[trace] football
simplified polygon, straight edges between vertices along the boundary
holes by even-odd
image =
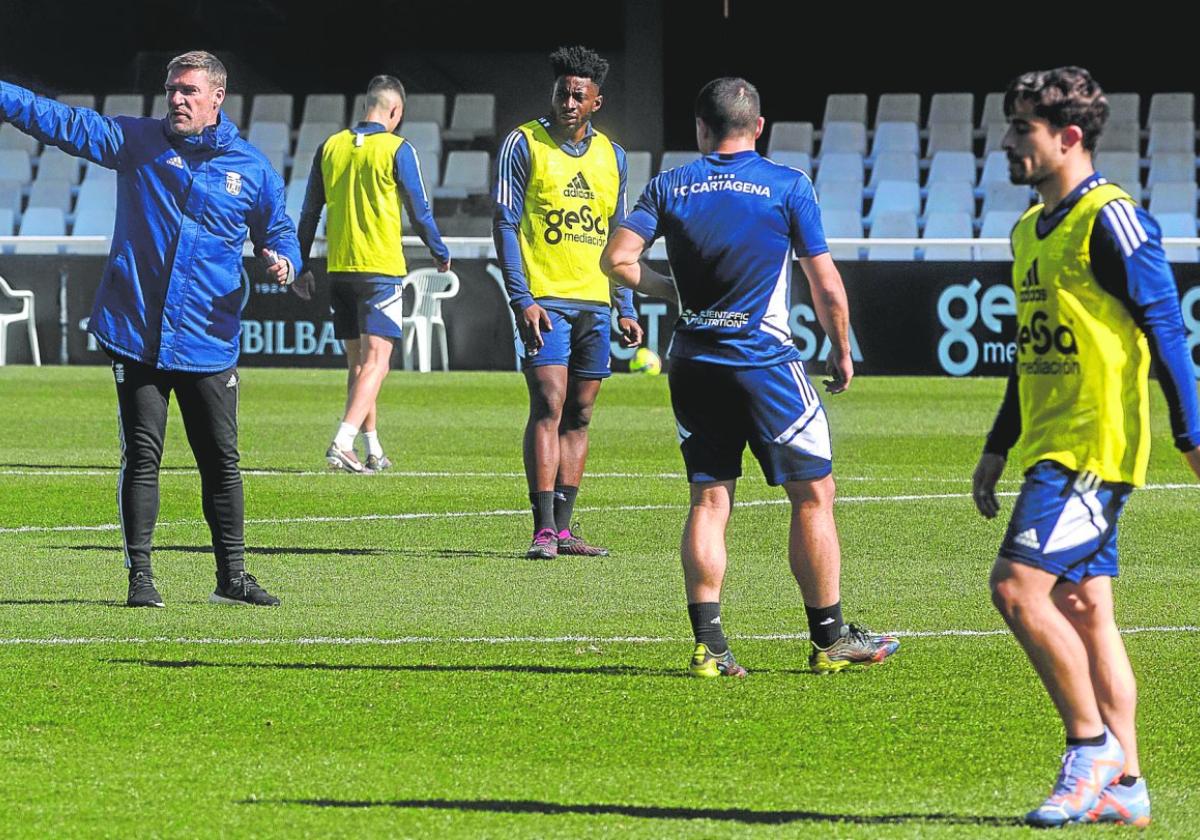
[[[646,347],[642,347],[637,350],[630,362],[629,368],[630,372],[651,375],[658,375],[662,369],[662,363],[660,357],[653,351]]]

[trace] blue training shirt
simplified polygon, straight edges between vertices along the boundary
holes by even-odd
[[[734,153],[713,153],[688,164],[659,174],[652,180],[623,225],[650,243],[663,235],[682,308],[669,351],[669,357],[741,367],[765,367],[802,358],[791,337],[789,318],[793,255],[812,258],[828,251],[813,185],[806,173],[771,161],[750,150]]]
[[[1200,407],[1176,283],[1162,245],[1161,229],[1153,217],[1137,204],[1118,198],[1103,207],[1094,225],[1089,245],[1093,276],[1104,289],[1123,303],[1147,338],[1159,383],[1168,405],[1171,428],[1176,448],[1184,453],[1200,445]],[[1021,426],[1016,372],[1013,368],[1002,404],[984,448],[987,452],[1005,455],[1020,436]],[[1046,236],[1068,214],[1085,192],[1108,181],[1100,173],[1094,173],[1072,190],[1049,215],[1044,213],[1037,220],[1037,235]]]

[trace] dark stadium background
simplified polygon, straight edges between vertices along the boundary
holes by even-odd
[[[361,0],[351,3],[284,2],[280,0],[126,0],[116,3],[4,0],[0,5],[0,76],[46,93],[160,91],[165,60],[184,50],[205,47],[228,61],[232,92],[358,92],[377,71],[398,74],[414,91],[495,92],[500,132],[542,111],[550,86],[545,55],[558,44],[579,42],[594,46],[613,62],[608,105],[596,121],[632,149],[692,149],[691,100],[701,84],[717,75],[743,74],[761,88],[767,119],[819,121],[829,92],[972,91],[982,96],[1022,70],[1069,63],[1087,65],[1108,90],[1149,92],[1195,89],[1195,37],[1191,27],[1097,14],[1081,3],[1056,16],[1029,4],[959,4],[939,11],[938,6],[777,2],[762,0],[620,0],[616,2],[492,3],[463,0]]]

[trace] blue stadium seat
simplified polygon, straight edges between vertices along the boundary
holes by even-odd
[[[973,235],[972,214],[965,212],[935,212],[928,215],[922,238],[935,239],[944,239],[951,238],[964,240],[963,245],[929,245],[923,247],[924,261],[971,261],[973,257],[973,249],[971,243]]]
[[[890,210],[876,215],[871,227],[869,238],[916,238],[918,233],[917,224],[917,216],[915,212],[900,210]],[[915,246],[907,245],[873,245],[868,248],[867,258],[872,261],[889,260],[910,261],[915,259]]]
[[[921,97],[916,93],[885,93],[880,95],[876,108],[874,125],[877,131],[885,122],[910,122],[916,124],[920,123]]]

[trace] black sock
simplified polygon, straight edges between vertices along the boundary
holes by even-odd
[[[535,533],[544,529],[554,529],[555,525],[554,510],[554,491],[536,491],[529,493],[534,519],[534,529]]]
[[[569,529],[575,502],[579,487],[564,485],[557,485],[554,494],[554,517],[558,532]]]
[[[1139,777],[1134,775],[1124,774],[1119,781],[1119,785],[1126,787],[1131,787],[1135,785],[1139,779]]]
[[[811,639],[820,648],[827,648],[840,638],[843,621],[840,601],[830,606],[824,607],[805,607]]]
[[[728,648],[727,641],[723,633],[720,616],[720,602],[704,602],[702,603],[688,603],[688,610],[689,617],[696,642],[705,644],[713,654],[723,654]]]
[[[1074,738],[1068,737],[1066,740],[1068,748],[1073,747],[1085,746],[1094,747],[1102,746],[1106,740],[1106,733],[1102,731],[1099,735],[1087,738]]]

